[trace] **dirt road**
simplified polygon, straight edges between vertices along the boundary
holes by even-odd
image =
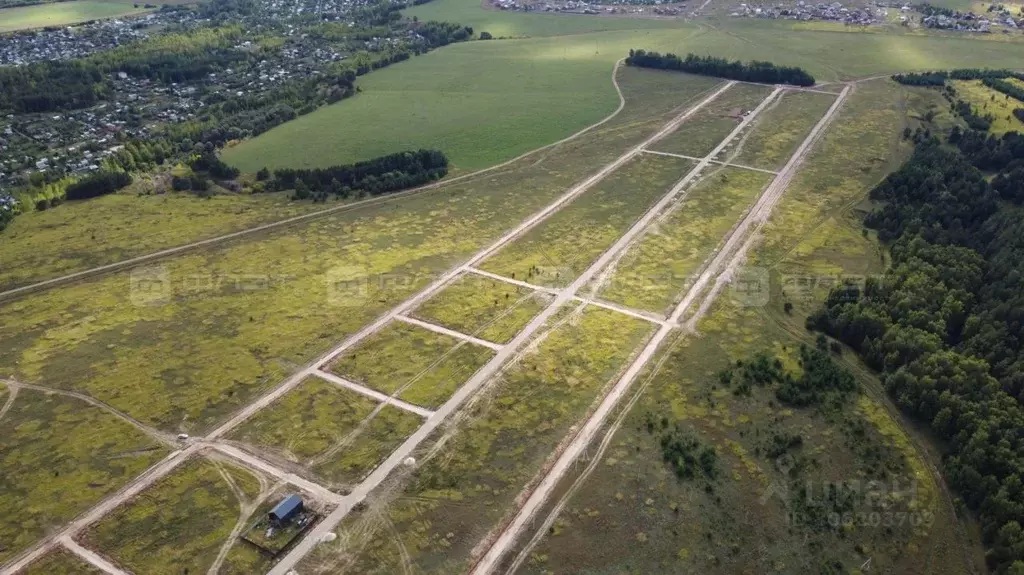
[[[677,306],[669,318],[670,324],[663,325],[629,367],[531,494],[512,521],[500,534],[471,572],[475,575],[492,573],[507,552],[587,446],[591,443],[608,416],[673,329],[671,323],[676,323],[713,277],[730,272],[732,267],[723,265],[737,243],[747,237],[747,231],[753,223],[766,221],[771,211],[792,178],[797,167],[810,147],[830,122],[851,88],[846,87],[773,181],[764,191],[756,205],[732,232],[711,263]],[[730,263],[734,266],[742,260],[734,258]],[[719,293],[713,290],[706,302]]]

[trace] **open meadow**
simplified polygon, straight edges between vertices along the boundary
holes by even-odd
[[[368,510],[349,519],[338,545],[322,545],[299,569],[307,573],[336,573],[342,566],[353,572],[384,575],[414,568],[417,572],[446,574],[466,569],[473,546],[501,517],[522,488],[538,470],[545,459],[614,375],[622,369],[632,352],[653,331],[650,324],[601,309],[589,308],[569,311],[554,318],[545,333],[475,399],[458,424],[444,432],[444,444],[434,443],[435,448],[423,447],[415,473],[372,502]]]
[[[155,195],[135,195],[132,186],[123,192],[83,201],[73,201],[42,211],[30,211],[20,215],[3,231],[4,253],[0,270],[0,291],[182,245],[323,209],[324,205],[290,201],[287,193],[244,195],[221,195],[200,198],[190,194],[170,193]]]
[[[778,359],[777,368],[797,374],[809,368],[800,361],[800,346],[817,346],[802,320],[825,297],[821,286],[841,274],[877,273],[883,269],[871,238],[860,234],[860,222],[848,215],[876,182],[910,151],[900,137],[903,126],[916,126],[932,99],[885,81],[861,84],[787,192],[747,263],[772,275],[770,298],[727,288],[698,326],[699,336],[678,333],[641,375],[634,396],[604,424],[607,441],[559,485],[556,495],[504,563],[516,573],[557,573],[571,571],[742,573],[746,572],[848,572],[870,561],[874,570],[925,574],[984,570],[977,533],[958,516],[936,468],[938,459],[918,434],[889,403],[878,380],[853,357],[832,354],[834,359],[853,372],[859,389],[842,399],[805,406],[788,405],[769,384],[746,387],[744,366],[761,353]],[[823,486],[873,480],[883,486],[878,500],[828,496]],[[667,445],[693,455],[692,463],[666,455]],[[820,280],[816,285],[788,280]]]
[[[493,164],[568,135],[615,109],[615,92],[606,80],[614,63],[634,48],[760,60],[804,67],[823,82],[904,71],[973,66],[982,61],[988,67],[1017,67],[1024,56],[1024,43],[1019,39],[980,35],[924,35],[895,30],[873,33],[804,29],[792,22],[726,18],[697,21],[535,14],[483,9],[479,0],[435,0],[405,12],[423,20],[451,20],[507,39],[456,44],[360,77],[361,95],[326,107],[224,151],[223,159],[249,173],[265,166],[318,167],[364,159],[409,148],[438,147],[447,153],[458,170],[471,170]]]

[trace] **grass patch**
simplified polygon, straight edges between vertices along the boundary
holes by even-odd
[[[116,490],[167,454],[166,449],[128,424],[100,409],[71,398],[22,389],[0,424],[0,502],[8,512],[0,523],[0,563],[86,510],[105,496]],[[8,398],[0,392],[0,406]]]
[[[772,175],[736,168],[721,168],[710,173],[692,187],[683,201],[678,204],[625,253],[613,273],[597,294],[603,299],[658,313],[666,313],[682,296],[686,288],[692,284],[702,265],[722,239],[732,228],[757,196],[772,179]]]
[[[4,264],[0,268],[0,291],[180,245],[301,214],[322,207],[308,202],[290,202],[285,194],[260,194],[245,196],[214,196],[204,199],[185,194],[139,195],[119,193],[83,201],[69,202],[45,211],[32,211],[19,215],[0,235],[5,247]]]
[[[249,473],[224,463],[197,457],[185,463],[150,487],[136,498],[117,509],[91,528],[84,536],[90,546],[113,558],[132,572],[159,575],[180,575],[184,573],[204,573],[209,569],[240,516],[239,506],[250,501],[240,501],[221,471],[231,469],[231,478],[249,475],[248,481],[257,481]]]
[[[247,421],[233,432],[232,438],[263,448],[269,448],[279,455],[293,462],[304,462],[324,452],[338,444],[357,428],[379,405],[376,401],[352,391],[344,389],[316,377],[311,377]]]
[[[677,158],[652,155],[639,155],[575,199],[570,204],[499,251],[481,264],[482,269],[505,276],[547,286],[566,286],[583,272],[692,167],[692,162]]]
[[[423,423],[422,417],[391,406],[385,406],[348,442],[342,446],[340,450],[320,458],[314,468],[315,472],[336,485],[354,485],[363,479]]]
[[[514,499],[573,424],[577,423],[602,389],[622,368],[633,350],[652,332],[649,324],[605,310],[590,307],[581,313],[563,314],[563,322],[503,375],[485,400],[476,403],[462,425],[447,440],[443,450],[420,464],[407,489],[391,501],[369,501],[374,512],[350,528],[354,537],[341,544],[323,545],[298,569],[304,573],[336,573],[341,560],[351,560],[346,567],[358,573],[399,573],[403,564],[421,573],[453,573],[466,569],[470,552],[479,540],[508,510]]]
[[[787,91],[767,108],[756,120],[756,124],[741,143],[742,147],[731,161],[741,164],[767,169],[777,170],[783,167],[806,137],[835,100],[834,96],[811,92]]]
[[[628,69],[620,76],[629,104],[613,121],[590,133],[505,169],[401,200],[323,217],[303,224],[163,260],[152,269],[123,272],[58,287],[0,304],[0,341],[0,370],[27,382],[51,383],[90,394],[150,424],[194,434],[210,427],[432,280],[552,201],[572,185],[653,133],[676,113],[693,79],[684,75]]]
[[[473,274],[467,273],[417,308],[413,314],[415,317],[496,343],[507,343],[528,324],[531,319],[542,311],[553,297],[552,295]]]
[[[735,84],[668,135],[650,146],[653,150],[699,157],[707,156],[742,121],[743,115],[752,110],[772,91],[772,87],[750,84]]]
[[[981,115],[990,115],[994,118],[989,132],[998,135],[1011,131],[1024,131],[1024,123],[1012,114],[1015,109],[1024,107],[1023,103],[1007,95],[983,85],[981,80],[964,81],[956,79],[953,83],[960,98],[971,103]]]
[[[48,553],[25,569],[19,572],[19,575],[103,575],[103,571],[78,558],[68,551],[58,548]]]
[[[389,394],[402,390],[399,394],[400,398],[411,403],[434,408],[448,399],[460,385],[494,356],[492,350],[416,326],[399,322],[394,322],[341,356],[330,367],[330,372]]]

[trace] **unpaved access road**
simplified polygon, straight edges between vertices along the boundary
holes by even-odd
[[[758,201],[738,226],[734,228],[709,265],[671,314],[668,324],[662,326],[614,386],[574,439],[566,448],[528,498],[514,518],[501,533],[473,569],[473,575],[483,575],[491,573],[497,568],[504,554],[508,551],[584,450],[592,441],[612,411],[653,356],[685,312],[714,276],[731,273],[731,267],[740,263],[742,258],[735,258],[723,269],[723,264],[732,252],[735,245],[747,237],[747,231],[754,223],[766,221],[808,150],[831,121],[850,90],[848,85],[811,131],[783,169],[763,192]],[[714,289],[707,299],[711,299],[719,291]]]

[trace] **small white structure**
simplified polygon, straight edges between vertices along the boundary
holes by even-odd
[[[411,467],[415,466],[416,462],[415,458],[411,457],[407,457],[403,462],[405,466]]]

